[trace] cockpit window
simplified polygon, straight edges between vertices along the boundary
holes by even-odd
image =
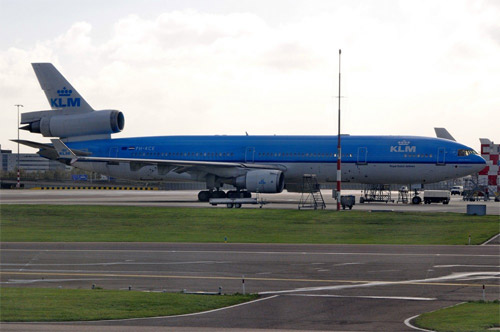
[[[459,149],[458,152],[458,156],[462,156],[477,155],[477,152],[471,149]]]

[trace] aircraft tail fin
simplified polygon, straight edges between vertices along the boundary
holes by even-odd
[[[86,102],[78,92],[55,67],[52,63],[32,63],[32,65],[38,80],[46,96],[52,110],[61,109],[76,113],[83,113],[92,112],[93,108]]]
[[[449,140],[456,141],[454,137],[448,132],[446,128],[434,128],[436,135],[439,138],[441,138]]]

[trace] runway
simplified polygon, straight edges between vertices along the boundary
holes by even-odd
[[[225,206],[212,207],[207,203],[197,201],[197,191],[131,191],[79,190],[55,190],[51,191],[33,190],[0,190],[0,199],[2,204],[48,204],[93,205],[117,205],[180,207],[202,208],[206,207],[217,208],[225,208]],[[369,203],[359,204],[359,197],[361,192],[356,190],[345,190],[342,195],[356,195],[356,204],[352,209],[357,210],[380,210],[418,212],[445,212],[466,213],[468,204],[484,204],[487,208],[487,214],[500,215],[500,203],[491,201],[464,202],[460,196],[453,196],[448,205],[441,204],[417,205],[397,203],[398,193],[393,191],[392,196],[394,203]],[[286,192],[278,194],[261,194],[258,198],[267,202],[263,209],[297,209],[301,198],[301,193],[290,193]],[[331,196],[331,190],[321,190],[328,209],[336,209],[336,202]],[[245,205],[244,208],[258,208],[258,205]]]
[[[409,317],[469,300],[482,299],[482,285],[486,284],[486,299],[491,300],[499,299],[500,261],[499,238],[487,245],[479,246],[307,245],[236,244],[106,243],[2,243],[0,257],[1,287],[52,287],[90,289],[93,284],[106,289],[131,289],[140,291],[195,292],[216,292],[221,286],[223,293],[243,292],[243,278],[246,292],[262,294],[261,301],[223,310],[195,315],[117,321],[50,324],[1,324],[2,331],[95,331],[151,331],[166,330],[195,331],[303,330],[354,331],[414,331],[404,323]],[[124,205],[204,208],[210,205],[196,201],[197,191],[163,191],[140,192],[118,191],[75,191],[1,190],[0,194],[1,204],[45,204]],[[491,202],[464,202],[460,197],[452,197],[450,204],[415,205],[391,203],[355,204],[354,210],[416,211],[465,213],[467,204],[486,204],[488,214],[500,215],[500,203]],[[301,194],[283,192],[277,195],[261,195],[268,203],[263,209],[276,208],[297,209]],[[337,206],[329,191],[322,191],[329,210]],[[344,191],[344,194],[360,195],[359,191]]]
[[[351,331],[413,331],[403,322],[409,317],[469,300],[482,299],[482,284],[486,285],[486,299],[491,300],[499,299],[500,284],[499,245],[473,246],[314,245],[227,244],[111,243],[1,243],[1,287],[51,287],[91,289],[92,284],[108,289],[127,289],[130,285],[133,290],[177,292],[181,290],[215,292],[221,286],[224,293],[243,292],[243,277],[246,291],[263,295],[261,301],[231,308],[197,315],[116,321],[55,324],[63,329],[87,331],[108,329],[119,330],[183,329],[208,331],[224,329],[244,330],[259,329]],[[2,330],[25,330],[34,325],[19,324],[2,324]],[[37,330],[54,330],[54,324],[36,324]]]

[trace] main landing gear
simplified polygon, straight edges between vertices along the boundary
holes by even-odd
[[[227,192],[227,193],[221,190],[203,190],[205,191],[200,191],[198,195],[198,200],[202,202],[209,202],[210,198],[229,198],[233,199],[240,198],[251,198],[251,193],[247,191],[232,190]]]

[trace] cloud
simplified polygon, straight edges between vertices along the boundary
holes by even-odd
[[[25,48],[0,49],[0,86],[1,106],[7,108],[18,102],[30,104],[25,111],[49,108],[29,63],[43,61],[53,62],[95,109],[114,108],[124,111],[128,127],[120,136],[179,134],[232,134],[247,131],[254,134],[327,134],[336,132],[337,50],[342,47],[344,129],[352,134],[408,134],[433,135],[434,118],[438,109],[448,113],[447,121],[460,128],[459,118],[469,116],[466,109],[472,107],[490,115],[498,100],[494,87],[500,86],[500,47],[497,37],[499,8],[479,6],[468,2],[446,3],[433,1],[421,3],[388,1],[382,7],[372,2],[334,4],[320,12],[308,11],[307,15],[281,23],[271,22],[252,12],[211,13],[194,10],[178,10],[160,13],[154,16],[129,15],[109,23],[109,34],[103,34],[102,28],[80,20],[58,35]],[[0,124],[0,131],[12,131],[10,127]],[[13,113],[3,122],[14,123]],[[496,132],[491,125],[490,132]]]

